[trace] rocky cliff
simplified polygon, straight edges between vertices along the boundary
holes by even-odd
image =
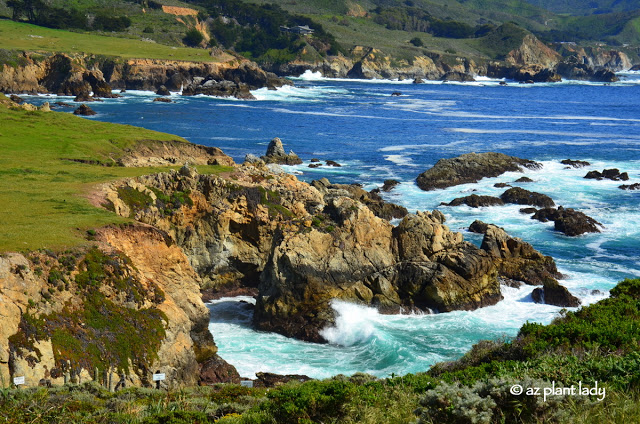
[[[183,251],[159,230],[148,226],[128,225],[121,227],[106,227],[91,235],[96,241],[96,247],[56,253],[48,251],[3,255],[0,259],[0,315],[4,319],[0,331],[0,373],[4,386],[15,376],[24,376],[27,385],[44,385],[93,380],[108,387],[137,385],[150,386],[152,374],[157,371],[167,374],[165,386],[196,385],[200,379],[200,369],[212,361],[219,361],[216,347],[208,330],[209,314],[200,297],[200,279],[190,265]]]
[[[245,59],[221,53],[215,62],[189,62],[162,60],[136,59],[125,60],[113,57],[101,57],[81,55],[53,54],[44,55],[27,52],[22,52],[20,65],[12,66],[5,63],[0,69],[0,92],[15,93],[48,93],[77,96],[86,100],[92,92],[95,97],[113,97],[112,89],[122,89],[157,90],[163,86],[170,91],[182,91],[184,95],[203,94],[228,97],[252,98],[250,90],[265,87],[278,87],[288,82],[259,68],[256,64]]]

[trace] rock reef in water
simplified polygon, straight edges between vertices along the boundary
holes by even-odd
[[[607,179],[615,181],[628,181],[629,177],[627,172],[620,172],[618,169],[615,168],[611,169],[605,169],[601,172],[597,171],[590,171],[583,177],[586,179],[594,179],[598,180]]]
[[[450,203],[441,203],[441,205],[448,206],[453,206],[466,205],[473,208],[492,206],[501,206],[505,204],[502,199],[496,197],[472,194],[468,196],[453,199]]]
[[[539,169],[543,166],[536,162],[507,155],[500,153],[488,152],[490,153],[472,153],[466,154],[450,159],[441,159],[430,169],[419,175],[416,180],[418,186],[423,190],[431,190],[469,183],[474,183],[483,178],[499,176],[506,172],[512,172],[516,171],[521,172],[523,168],[530,169]]]
[[[554,202],[549,196],[539,193],[533,192],[517,187],[513,187],[504,192],[500,197],[505,203],[509,203],[523,205],[528,205],[548,208],[555,206]]]
[[[599,222],[583,213],[570,208],[564,208],[560,206],[557,208],[544,208],[536,211],[532,218],[542,222],[553,221],[555,230],[563,233],[568,236],[577,236],[586,233],[599,233],[602,226]]]

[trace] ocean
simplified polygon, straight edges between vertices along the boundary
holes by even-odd
[[[174,93],[171,104],[153,102],[154,93],[130,91],[120,98],[90,104],[98,114],[90,119],[129,124],[179,135],[195,143],[216,146],[241,163],[247,153],[263,155],[271,138],[278,137],[305,161],[302,165],[283,167],[305,182],[325,177],[336,183],[360,183],[368,190],[381,186],[385,179],[396,179],[401,183],[383,197],[412,211],[439,209],[447,216],[447,225],[478,245],[482,236],[466,231],[475,218],[498,225],[556,260],[559,270],[567,277],[560,282],[586,304],[605,298],[618,280],[640,277],[640,191],[619,190],[620,181],[583,179],[587,171],[617,168],[631,177],[626,184],[640,182],[640,73],[620,73],[621,82],[611,84],[570,82],[529,85],[485,79],[472,83],[425,83],[325,79],[311,72],[294,79],[295,86],[272,90],[262,89],[252,92],[257,100],[220,99],[206,96],[184,97]],[[380,315],[373,309],[342,302],[332,304],[338,316],[337,325],[322,332],[329,344],[307,343],[251,329],[251,297],[226,298],[211,302],[211,329],[221,355],[246,378],[260,371],[303,374],[316,378],[363,372],[382,377],[424,371],[437,362],[459,358],[478,340],[514,337],[524,322],[549,323],[562,308],[532,303],[530,285],[519,289],[503,287],[504,300],[488,308],[431,315]],[[479,208],[438,206],[442,203],[472,193],[497,196],[505,190],[492,186],[500,181],[552,196],[556,204],[582,211],[604,225],[601,233],[569,237],[553,231],[553,223],[542,223],[520,213],[518,205]],[[417,188],[414,178],[440,160],[465,153],[494,151],[542,162],[543,169],[503,175],[428,193]],[[342,167],[308,168],[311,158],[337,161]],[[559,163],[564,158],[591,162],[588,168],[573,169]],[[35,103],[53,100],[46,96],[29,97]],[[530,177],[533,183],[512,183],[521,176]]]

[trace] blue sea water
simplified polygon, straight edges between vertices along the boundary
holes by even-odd
[[[362,183],[368,190],[380,186],[385,179],[394,178],[402,183],[385,197],[414,211],[441,208],[451,229],[464,232],[466,238],[478,244],[482,238],[465,230],[474,219],[495,223],[555,259],[565,278],[562,283],[586,304],[605,298],[609,289],[624,278],[640,277],[640,191],[620,191],[620,182],[583,179],[587,171],[616,168],[629,173],[631,183],[640,182],[640,73],[621,73],[621,82],[608,85],[576,82],[500,86],[497,80],[483,80],[473,83],[432,83],[416,85],[406,82],[341,80],[327,80],[311,73],[295,80],[295,87],[254,91],[257,100],[220,99],[204,96],[190,97],[172,96],[173,104],[153,102],[154,94],[146,92],[128,92],[121,98],[90,105],[99,114],[93,119],[130,124],[177,134],[197,143],[219,147],[241,163],[246,153],[263,154],[270,139],[277,136],[306,163],[284,168],[306,181],[326,177],[333,182]],[[423,371],[436,362],[461,357],[477,340],[513,337],[525,321],[549,323],[561,308],[531,302],[532,287],[504,288],[502,303],[475,311],[430,315],[384,316],[371,309],[338,301],[333,305],[339,317],[335,328],[325,329],[326,345],[306,343],[251,329],[251,298],[220,299],[211,304],[211,328],[221,356],[237,367],[241,375],[251,377],[258,371],[305,374],[316,377],[365,372],[380,376]],[[541,223],[519,213],[520,205],[473,209],[466,207],[439,207],[440,203],[471,193],[497,195],[505,191],[492,186],[497,182],[506,182],[551,196],[557,204],[583,211],[605,225],[601,233],[569,238],[553,231],[553,223]],[[443,158],[490,150],[542,162],[542,170],[508,174],[442,190],[423,192],[414,183],[416,176]],[[558,161],[569,158],[590,161],[591,167],[569,170]],[[343,167],[307,168],[311,158],[338,161]],[[535,180],[531,183],[513,184],[523,174]],[[39,101],[51,100],[40,95]]]

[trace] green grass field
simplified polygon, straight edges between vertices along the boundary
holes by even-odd
[[[91,34],[52,29],[6,20],[0,20],[0,32],[1,48],[9,50],[43,51],[52,52],[96,54],[121,57],[127,59],[136,58],[175,60],[205,62],[212,62],[219,61],[220,57],[212,57],[207,49],[175,47],[149,42],[142,41],[138,39],[110,37]]]
[[[141,141],[150,142],[154,140],[184,140],[176,136],[129,126],[97,122],[58,112],[31,112],[8,109],[0,104],[0,251],[22,251],[43,248],[61,249],[84,243],[86,229],[126,221],[112,213],[92,206],[86,196],[96,184],[120,178],[137,176],[165,170],[169,168],[137,168],[111,167],[73,162],[65,159],[98,160],[105,163],[122,155],[124,149]],[[227,168],[210,166],[197,168],[202,173],[215,173]]]

